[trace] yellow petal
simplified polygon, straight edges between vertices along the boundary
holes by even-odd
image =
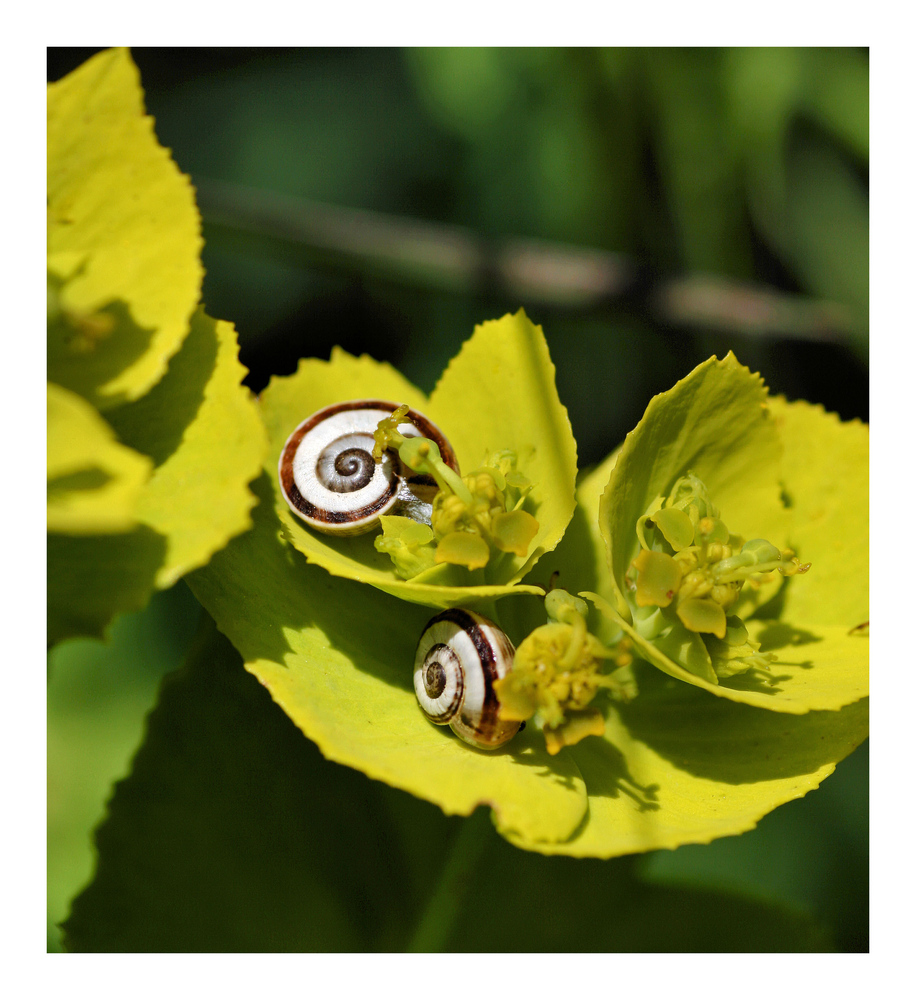
[[[681,568],[674,558],[664,553],[643,549],[633,562],[633,566],[638,572],[636,593],[635,597],[637,606],[642,607],[654,606],[667,607],[673,599],[681,583]]]
[[[726,633],[726,616],[722,607],[713,600],[698,598],[692,598],[680,603],[677,608],[677,614],[683,624],[693,632],[709,632],[723,640]]]
[[[560,726],[555,729],[545,728],[544,733],[548,753],[554,755],[565,746],[572,746],[591,735],[602,736],[605,730],[605,721],[598,709],[590,709],[570,717]]]
[[[516,510],[507,512],[500,512],[494,515],[491,522],[491,530],[497,547],[504,551],[510,552],[520,557],[526,556],[531,542],[537,533],[539,528],[538,521],[530,514],[522,510]]]
[[[467,532],[452,532],[442,538],[438,544],[435,559],[436,563],[448,563],[467,566],[471,570],[486,566],[489,559],[490,551],[486,542],[478,535]]]

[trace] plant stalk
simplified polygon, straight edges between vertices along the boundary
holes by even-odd
[[[466,819],[452,842],[451,849],[441,870],[441,874],[415,929],[406,951],[410,953],[427,952],[439,952],[445,950],[470,888],[472,871],[477,865],[487,846],[488,838],[493,835],[488,808],[479,808]]]

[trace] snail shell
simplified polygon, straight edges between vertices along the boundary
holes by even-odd
[[[430,721],[438,725],[448,725],[464,741],[480,749],[496,749],[514,736],[520,728],[520,722],[505,722],[498,719],[499,703],[492,684],[511,670],[515,652],[514,646],[502,630],[487,618],[468,610],[449,609],[432,618],[420,638],[414,663],[414,687],[421,709]]]
[[[318,411],[299,424],[289,437],[281,453],[278,470],[282,492],[291,509],[312,527],[322,532],[340,535],[355,535],[371,530],[383,513],[400,513],[428,523],[432,500],[437,490],[435,480],[406,468],[394,451],[387,451],[378,463],[373,459],[374,433],[380,421],[394,411],[398,404],[380,400],[357,400],[332,405]],[[420,412],[410,409],[407,421],[397,426],[405,437],[422,436],[435,441],[445,462],[457,472],[458,464],[452,447],[439,429]]]

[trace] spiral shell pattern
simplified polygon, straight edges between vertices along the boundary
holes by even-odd
[[[375,527],[381,514],[401,512],[422,521],[437,488],[434,480],[404,467],[395,452],[386,452],[378,463],[373,459],[374,433],[380,421],[394,411],[398,404],[380,400],[356,400],[332,405],[318,411],[299,424],[287,440],[280,457],[278,471],[281,490],[291,509],[310,526],[321,532],[340,535],[360,534]],[[407,420],[398,427],[405,437],[422,436],[435,441],[445,462],[458,472],[458,464],[451,446],[440,430],[420,412],[410,409]]]
[[[491,750],[503,745],[517,733],[521,723],[501,721],[498,717],[499,703],[492,684],[511,670],[515,652],[514,646],[502,630],[487,618],[465,609],[449,609],[432,618],[423,632],[416,652],[414,668],[414,687],[421,709],[430,721],[438,725],[448,725],[464,741],[480,749]]]

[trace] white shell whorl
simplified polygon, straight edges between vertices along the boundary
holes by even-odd
[[[379,517],[400,504],[409,516],[422,507],[421,494],[431,497],[435,492],[435,481],[405,469],[394,452],[386,452],[378,463],[373,460],[374,433],[380,421],[396,409],[398,404],[381,400],[357,400],[332,405],[316,412],[300,424],[289,437],[280,456],[278,472],[282,492],[290,508],[310,526],[324,533],[350,535],[367,532],[377,525]],[[424,436],[436,441],[444,460],[457,471],[458,467],[452,448],[439,429],[418,411],[411,410],[399,429],[404,436]]]
[[[462,609],[451,609],[438,614],[427,624],[417,648],[414,667],[414,687],[421,709],[429,720],[438,725],[448,725],[464,741],[480,749],[496,749],[514,736],[520,727],[519,722],[504,722],[498,719],[499,702],[493,689],[493,682],[506,675],[512,666],[515,650],[509,638],[490,620],[476,613]]]

